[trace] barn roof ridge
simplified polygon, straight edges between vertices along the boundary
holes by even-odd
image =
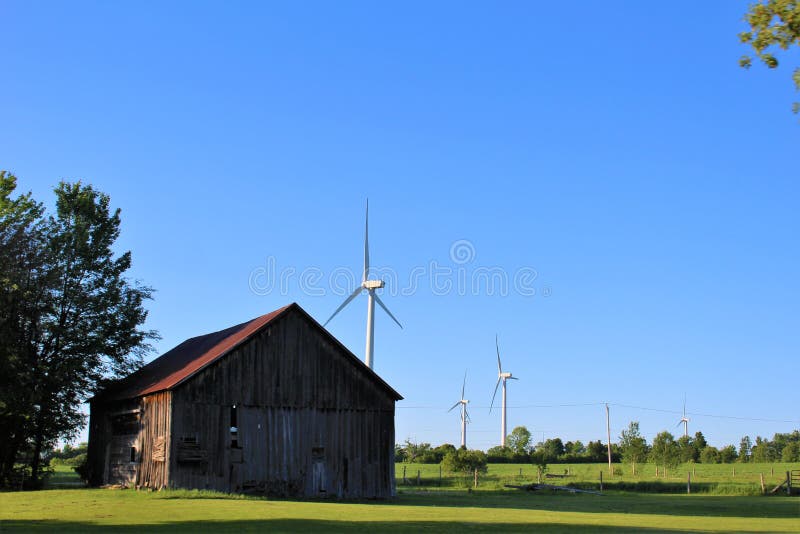
[[[404,398],[321,325],[295,301],[278,309],[245,322],[214,332],[189,338],[171,349],[130,375],[112,383],[92,399],[116,400],[131,399],[173,389],[188,380],[250,339],[268,325],[292,309],[299,311],[317,329],[341,349],[374,380],[398,400]]]

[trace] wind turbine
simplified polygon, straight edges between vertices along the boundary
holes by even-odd
[[[467,422],[471,422],[467,410],[467,404],[470,402],[464,398],[465,391],[466,371],[465,373],[460,400],[451,407],[448,411],[449,412],[461,404],[461,447],[466,448],[466,428]]]
[[[365,358],[367,366],[372,370],[374,359],[374,348],[373,344],[374,332],[374,318],[375,302],[377,302],[380,306],[394,321],[402,330],[402,326],[375,292],[376,289],[383,288],[385,284],[383,280],[368,280],[369,272],[368,218],[368,201],[367,199],[366,212],[364,252],[364,266],[362,278],[362,282],[340,306],[335,311],[322,326],[325,326],[344,308],[362,292],[362,290],[367,290],[368,299]]]
[[[688,423],[690,419],[686,417],[686,396],[685,394],[684,400],[683,411],[683,415],[676,426],[680,426],[682,423],[684,426],[684,436],[688,437]]]
[[[502,380],[502,404],[501,427],[501,446],[505,446],[507,430],[506,427],[506,415],[507,407],[506,403],[507,399],[506,381],[509,379],[518,380],[518,378],[512,376],[512,374],[508,372],[504,373],[502,370],[498,339],[496,334],[497,364],[498,362],[498,380],[494,392],[490,406],[490,412],[491,412],[498,388]]]

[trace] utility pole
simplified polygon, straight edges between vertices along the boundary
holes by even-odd
[[[610,415],[608,403],[605,403],[606,416],[607,436],[607,442],[608,462],[609,474],[613,476],[612,465],[611,445],[610,440]]]

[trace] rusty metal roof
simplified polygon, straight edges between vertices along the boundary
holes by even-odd
[[[295,302],[279,309],[246,322],[212,333],[190,338],[130,375],[112,384],[97,395],[94,399],[113,400],[130,399],[172,389],[224,356],[254,335],[267,325],[291,309],[296,309],[309,319],[313,325],[328,337],[348,355],[360,364],[366,372],[398,400],[403,399],[400,395],[318,323]]]

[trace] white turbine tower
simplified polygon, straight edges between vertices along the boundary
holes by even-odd
[[[501,427],[501,446],[505,446],[507,432],[506,423],[507,401],[507,396],[506,383],[508,379],[518,380],[518,378],[512,376],[512,374],[507,372],[505,374],[502,370],[499,347],[499,343],[496,335],[497,362],[498,364],[498,380],[494,392],[490,406],[490,412],[491,412],[498,388],[502,380],[502,404]]]
[[[685,394],[683,409],[683,415],[676,426],[680,426],[682,423],[684,426],[684,436],[688,437],[688,423],[690,419],[686,417],[686,396]]]
[[[372,370],[374,362],[374,347],[373,343],[374,333],[374,316],[375,302],[377,302],[383,309],[398,325],[402,330],[402,326],[381,300],[375,292],[376,289],[383,288],[385,284],[383,280],[368,280],[369,272],[368,218],[368,199],[367,201],[365,230],[364,253],[364,266],[361,285],[357,287],[349,297],[341,304],[324,324],[325,326],[344,308],[362,292],[362,290],[366,290],[368,295],[366,340],[365,361],[367,366]]]
[[[466,426],[468,422],[471,422],[467,411],[467,404],[470,402],[464,398],[465,392],[466,371],[465,373],[460,400],[451,407],[448,411],[449,412],[461,404],[461,447],[466,448]]]

